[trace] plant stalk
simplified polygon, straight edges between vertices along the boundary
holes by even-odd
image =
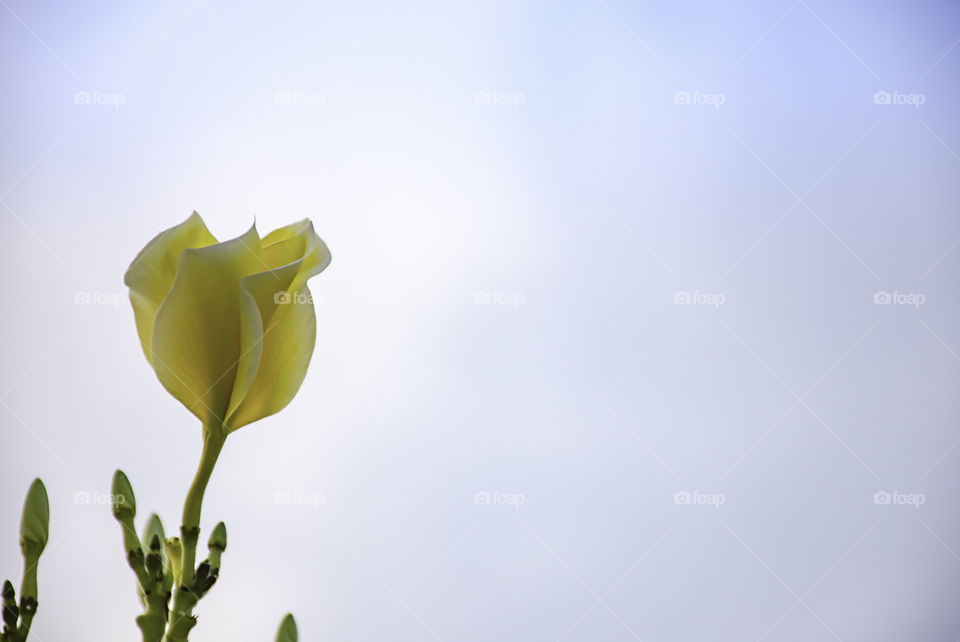
[[[200,520],[203,497],[226,437],[226,430],[222,425],[204,426],[204,442],[199,466],[185,500],[181,527],[182,559],[182,568],[180,580],[174,591],[173,606],[165,638],[166,642],[186,642],[189,632],[196,623],[196,619],[191,613],[199,598],[190,588],[194,580],[196,552],[200,530]]]

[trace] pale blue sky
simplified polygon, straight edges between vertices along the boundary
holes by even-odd
[[[457,641],[955,641],[960,635],[955,599],[960,589],[958,243],[960,11],[950,2],[476,2],[245,3],[201,0],[154,5],[1,1],[0,77],[6,90],[0,122],[0,210],[5,232],[0,410],[0,574],[19,574],[16,515],[32,477],[43,476],[52,502],[51,544],[41,563],[36,641],[136,639],[137,598],[110,508],[97,502],[118,466],[130,474],[143,518],[156,509],[172,531],[199,454],[199,424],[162,389],[142,356],[121,275],[151,236],[198,210],[219,239],[237,236],[255,219],[261,232],[310,216],[334,255],[330,268],[312,281],[320,329],[313,364],[299,396],[284,412],[231,435],[204,504],[204,528],[223,518],[231,533],[220,582],[200,605],[196,641],[270,640],[284,611],[296,613],[304,639],[348,642]]]

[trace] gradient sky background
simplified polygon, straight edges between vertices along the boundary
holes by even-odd
[[[300,394],[284,412],[230,436],[204,502],[204,532],[222,518],[231,533],[220,582],[199,607],[196,641],[271,640],[283,612],[295,612],[303,639],[343,642],[416,641],[957,640],[960,585],[960,326],[958,180],[960,169],[960,8],[952,2],[457,2],[247,3],[226,1],[53,3],[1,0],[0,9],[2,288],[0,387],[0,573],[20,581],[16,517],[32,477],[44,478],[52,503],[51,541],[40,565],[40,609],[30,640],[135,640],[139,607],[117,526],[102,500],[115,467],[127,470],[136,490],[141,520],[155,509],[173,531],[200,452],[200,425],[160,386],[141,352],[121,275],[145,242],[197,209],[221,240],[311,217],[334,254],[331,268],[312,281],[319,326],[316,354]],[[877,492],[923,495],[921,506],[874,503]],[[683,491],[724,501],[720,506],[675,503]],[[484,491],[516,502],[475,504]],[[899,294],[891,304],[874,303],[878,291]]]

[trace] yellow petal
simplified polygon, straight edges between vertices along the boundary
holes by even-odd
[[[318,274],[328,267],[332,258],[329,250],[324,242],[315,232],[311,223],[309,229],[309,233],[312,237],[312,242],[304,259],[303,265],[291,287],[298,288],[302,285],[305,285],[308,279]]]
[[[240,297],[240,350],[237,362],[236,372],[227,407],[223,416],[224,420],[229,417],[240,403],[252,384],[257,372],[262,355],[263,339],[264,328],[260,311],[255,297],[247,290],[246,283],[242,283]]]
[[[260,257],[260,240],[254,225],[245,235],[226,242],[197,249],[188,249],[182,252],[175,281],[166,298],[158,309],[153,327],[152,342],[153,365],[161,382],[170,393],[181,402],[206,425],[220,425],[226,417],[241,356],[242,341],[252,346],[259,343],[258,328],[243,326],[241,307],[249,307],[249,303],[243,303],[241,286],[244,277],[264,269]]]
[[[256,376],[240,405],[229,419],[227,428],[231,431],[277,412],[284,408],[295,396],[305,377],[314,348],[316,333],[316,319],[312,303],[293,303],[279,306],[273,318],[269,331],[264,333],[262,354]],[[298,297],[310,297],[309,289],[305,285],[294,294]]]
[[[306,221],[277,230],[263,239],[274,241],[261,252],[265,263],[281,267],[245,278],[244,291],[258,305],[263,331],[259,363],[253,377],[238,403],[238,397],[234,397],[226,424],[231,431],[279,411],[292,400],[303,381],[313,352],[316,332],[315,311],[306,280],[326,267],[330,261],[329,251],[313,230],[312,222]],[[240,368],[246,375],[246,364]]]
[[[134,311],[137,328],[142,347],[149,362],[153,362],[151,350],[152,337],[155,315],[174,283],[181,253],[186,249],[203,247],[216,244],[217,240],[209,231],[198,214],[194,212],[186,221],[161,233],[148,243],[131,264],[124,277],[124,282],[130,289],[130,298]]]
[[[262,255],[264,262],[271,267],[283,266],[295,261],[300,261],[299,272],[290,287],[292,291],[303,285],[308,279],[324,270],[331,262],[331,255],[326,245],[315,232],[312,222],[308,218],[299,222],[277,229],[264,237]]]
[[[262,238],[262,246],[265,250],[273,245],[301,234],[308,226],[312,227],[310,219],[303,219],[295,223],[290,224],[272,231]]]
[[[300,264],[296,262],[276,269],[246,276],[241,285],[242,298],[241,307],[241,351],[235,380],[226,416],[229,417],[239,406],[256,378],[261,362],[263,350],[263,337],[270,329],[275,310],[297,273]]]

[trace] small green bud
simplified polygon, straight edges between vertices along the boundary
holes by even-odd
[[[218,578],[219,573],[219,569],[213,568],[211,571],[203,588],[204,593],[208,592],[216,582]]]
[[[208,542],[208,547],[209,553],[208,560],[209,564],[213,571],[213,582],[218,574],[221,563],[221,557],[227,545],[227,534],[224,522],[219,522],[215,527]],[[210,586],[213,586],[211,581]]]
[[[208,577],[211,569],[210,564],[208,560],[204,560],[199,566],[195,574],[195,582],[198,586],[202,586],[205,584]]]
[[[161,520],[157,514],[153,513],[148,520],[143,531],[142,542],[145,549],[150,550],[154,550],[154,540],[156,539],[158,548],[162,549],[162,545],[166,540],[163,526]]]
[[[16,630],[19,617],[19,609],[16,602],[16,595],[14,587],[10,581],[6,580],[3,585],[2,598],[2,618],[7,632]]]
[[[22,516],[20,532],[20,542],[21,550],[25,558],[30,558],[34,564],[47,544],[49,531],[49,504],[46,490],[42,481],[38,477],[31,485],[26,497]]]
[[[182,543],[179,537],[172,537],[167,540],[165,546],[167,555],[171,563],[172,577],[174,583],[179,585],[182,574]]]
[[[225,551],[227,544],[227,532],[224,522],[221,521],[216,525],[211,534],[208,544],[208,548],[212,550],[218,550],[221,552]]]
[[[112,486],[112,507],[114,517],[119,520],[127,519],[131,519],[136,516],[136,505],[135,496],[131,485],[126,475],[121,470],[117,470],[114,476]]]
[[[199,598],[202,598],[209,589],[215,583],[216,579],[215,569],[211,569],[210,560],[205,560],[198,566],[191,589]]]
[[[293,615],[288,613],[284,618],[277,633],[276,642],[298,642],[298,630]]]
[[[151,550],[145,557],[145,568],[151,581],[162,581],[164,572],[163,558],[158,548],[156,551]],[[158,541],[155,535],[153,540],[158,542]]]
[[[147,551],[145,565],[148,573],[152,579],[159,582],[159,589],[163,594],[170,590],[173,580],[173,576],[170,558],[165,548],[166,539],[162,522],[158,515],[154,513],[149,518],[144,528],[142,540],[144,548]]]

